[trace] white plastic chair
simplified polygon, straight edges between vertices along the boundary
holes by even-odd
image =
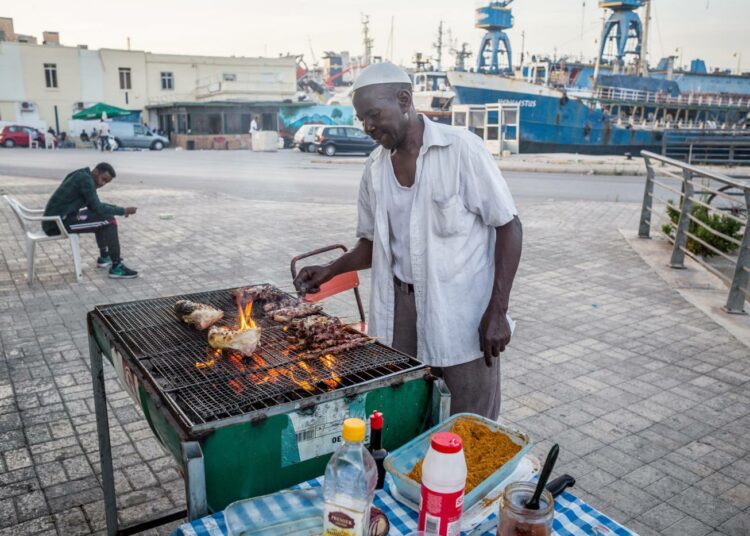
[[[29,285],[33,284],[34,274],[35,247],[37,242],[61,240],[70,240],[76,276],[76,280],[80,282],[82,277],[80,251],[78,235],[69,233],[63,224],[60,216],[43,216],[43,210],[26,208],[12,196],[4,195],[3,197],[12,209],[23,229],[25,234],[27,265],[27,280]],[[36,223],[35,222],[54,221],[60,231],[60,235],[49,236],[35,224]]]

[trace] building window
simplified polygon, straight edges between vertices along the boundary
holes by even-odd
[[[46,87],[49,88],[58,88],[57,71],[56,64],[44,64],[45,79]]]
[[[131,78],[131,68],[119,68],[119,84],[121,90],[128,90],[132,89]]]
[[[237,75],[234,73],[223,73],[223,81],[231,81],[233,82],[237,80]]]
[[[172,72],[161,72],[161,90],[174,90],[174,78]]]

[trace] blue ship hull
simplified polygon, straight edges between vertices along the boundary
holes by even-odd
[[[480,104],[500,102],[520,103],[520,130],[519,143],[521,153],[552,152],[566,152],[586,154],[636,154],[642,150],[660,150],[662,135],[660,130],[632,128],[616,125],[616,120],[603,110],[589,107],[581,100],[554,94],[546,95],[482,87],[464,86],[451,83],[456,95],[455,104]]]

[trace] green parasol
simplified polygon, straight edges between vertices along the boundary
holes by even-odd
[[[122,116],[129,115],[133,112],[103,103],[98,103],[73,115],[73,119],[87,120],[112,118]]]

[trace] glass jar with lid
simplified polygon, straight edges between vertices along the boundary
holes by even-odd
[[[554,516],[554,499],[548,491],[544,490],[540,498],[538,510],[530,510],[525,506],[534,494],[536,483],[532,482],[514,482],[507,486],[504,491],[500,507],[500,522],[496,536],[551,536]]]

